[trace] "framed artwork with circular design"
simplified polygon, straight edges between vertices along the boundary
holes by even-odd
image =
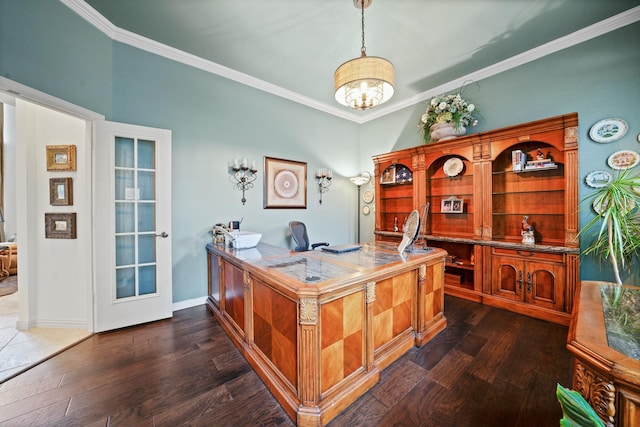
[[[306,186],[307,166],[306,162],[302,162],[273,158],[264,156],[264,209],[277,208],[306,209]]]

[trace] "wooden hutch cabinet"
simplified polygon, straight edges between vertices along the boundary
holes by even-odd
[[[418,210],[423,218],[421,232],[429,246],[445,249],[448,253],[445,278],[445,291],[449,294],[565,325],[569,324],[576,284],[579,279],[578,208],[578,121],[577,112],[565,115],[406,149],[373,157],[376,182],[375,236],[377,240],[401,241],[403,223],[413,209]],[[524,243],[522,231],[528,231],[531,225],[535,244]]]

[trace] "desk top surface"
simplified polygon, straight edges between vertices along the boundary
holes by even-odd
[[[258,269],[277,275],[282,275],[302,283],[312,284],[377,270],[387,267],[421,262],[427,256],[444,257],[444,251],[436,248],[416,248],[411,252],[406,252],[401,255],[397,250],[397,245],[384,242],[363,243],[360,250],[342,253],[333,253],[317,250],[302,252],[297,252],[267,244],[261,243],[255,248],[237,250],[219,245],[207,244],[208,250],[237,260],[250,269]]]

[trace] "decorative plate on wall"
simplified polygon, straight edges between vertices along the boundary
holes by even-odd
[[[374,199],[374,192],[370,190],[365,190],[363,194],[363,201],[366,203],[371,203]]]
[[[443,170],[446,176],[450,177],[454,177],[458,175],[462,172],[464,165],[461,159],[456,157],[452,157],[446,161],[443,166]]]
[[[592,140],[599,143],[607,143],[615,141],[623,137],[626,133],[628,129],[627,123],[623,120],[618,118],[610,118],[608,119],[600,120],[590,128],[589,135]]]
[[[368,205],[364,205],[362,209],[362,213],[365,215],[369,215],[370,211],[370,207]]]
[[[601,188],[612,182],[612,176],[609,172],[601,170],[591,171],[586,177],[585,180],[587,185],[593,188]]]
[[[640,154],[634,151],[630,150],[621,150],[614,153],[608,158],[607,162],[610,167],[617,170],[627,169],[635,167],[640,161]]]
[[[592,204],[593,208],[596,213],[601,214],[603,210],[607,208],[607,203],[602,203],[602,196],[595,198]],[[635,208],[635,202],[633,199],[629,199],[627,206],[623,207],[620,207],[620,212],[624,215],[631,211]]]

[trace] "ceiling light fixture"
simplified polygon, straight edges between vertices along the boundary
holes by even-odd
[[[366,54],[364,27],[364,9],[370,5],[373,0],[354,0],[354,6],[361,8],[362,38],[361,56],[344,63],[337,69],[334,76],[335,90],[335,98],[340,104],[360,110],[370,109],[389,100],[393,96],[395,80],[393,64],[384,58],[368,56]]]

